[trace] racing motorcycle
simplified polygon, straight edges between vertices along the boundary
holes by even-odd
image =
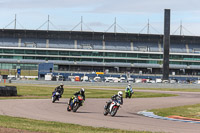
[[[129,98],[131,98],[132,94],[134,93],[130,91],[130,90],[129,88],[127,92],[126,90],[126,96],[124,97]]]
[[[59,102],[59,99],[61,96],[59,92],[53,92],[52,99],[52,103],[54,103],[57,99]]]
[[[108,108],[106,104],[104,107],[104,114],[105,116],[109,113],[112,117],[115,116],[120,106],[120,101],[116,100],[113,100],[109,107]]]
[[[79,94],[76,98],[76,95],[73,99],[72,101],[71,99],[71,103],[68,104],[67,111],[71,111],[72,110],[74,112],[76,112],[81,105],[82,107],[82,105],[84,101],[82,96],[80,95]]]

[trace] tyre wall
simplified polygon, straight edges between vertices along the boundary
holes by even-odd
[[[0,86],[0,96],[17,96],[17,90],[16,86]]]

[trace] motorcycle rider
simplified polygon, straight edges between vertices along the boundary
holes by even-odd
[[[80,91],[79,91],[73,94],[75,95],[71,97],[69,101],[69,105],[70,104],[72,100],[76,97],[78,97],[78,95],[81,95],[82,96],[84,101],[85,101],[85,92],[84,88],[81,88]]]
[[[125,90],[125,94],[126,92],[127,94],[130,89],[131,95],[134,93],[131,85],[132,84],[128,84],[128,85]]]
[[[112,99],[108,101],[106,107],[105,105],[105,109],[109,108],[109,107],[112,102],[112,101],[116,100],[120,102],[121,105],[123,105],[123,92],[121,91],[119,91],[118,94],[115,95],[110,98]]]
[[[63,89],[64,84],[62,83],[60,83],[60,85],[56,87],[54,91],[53,90],[52,94],[55,92],[59,92],[60,94],[60,98],[61,98],[64,91],[64,87]]]

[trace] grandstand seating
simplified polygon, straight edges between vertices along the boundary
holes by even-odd
[[[131,46],[130,42],[116,42],[106,41],[105,44],[105,49],[108,50],[116,50],[127,51],[131,51]]]
[[[200,53],[200,44],[188,44],[190,54],[191,53]]]
[[[77,40],[77,48],[80,49],[90,49],[93,50],[91,49],[98,50],[102,50],[103,48],[102,41],[98,40]]]
[[[187,52],[186,48],[186,44],[174,44],[174,43],[170,45],[170,52],[173,53],[186,53]]]
[[[188,44],[188,51],[186,44],[182,43],[178,44],[174,43],[171,43],[170,46],[170,52],[173,53],[188,53],[186,52],[193,53],[200,53],[200,45],[198,44]],[[102,40],[77,40],[77,48],[80,49],[103,50],[103,44]],[[131,51],[131,42],[127,42],[109,41],[105,41],[105,50],[127,51]],[[49,39],[49,48],[55,48],[74,49],[75,47],[75,42],[74,40],[60,39]],[[158,43],[135,42],[134,42],[133,43],[133,50],[135,51],[154,52],[158,52],[160,51],[159,48]],[[45,39],[24,38],[23,38],[21,38],[21,47],[34,47],[34,44],[36,44],[35,47],[40,48],[46,48],[47,45],[46,44],[47,40]],[[19,43],[19,38],[0,38],[0,47],[18,47]],[[164,51],[163,50],[163,46],[161,43],[161,51]]]
[[[45,48],[46,46],[46,40],[44,39],[40,39],[26,38],[21,38],[21,46],[24,47],[32,47]]]
[[[159,52],[158,43],[147,43],[135,42],[133,43],[134,51],[152,52]]]
[[[16,38],[0,38],[0,46],[3,47],[18,47],[18,39]]]
[[[53,39],[49,39],[49,48],[61,48],[70,49],[74,49],[75,48],[74,44],[74,40],[70,40],[58,39],[60,40]]]

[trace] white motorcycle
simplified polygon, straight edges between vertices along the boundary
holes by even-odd
[[[116,100],[115,101],[114,99],[108,108],[106,104],[104,107],[104,114],[105,116],[109,113],[112,117],[115,116],[120,106],[120,102]]]

